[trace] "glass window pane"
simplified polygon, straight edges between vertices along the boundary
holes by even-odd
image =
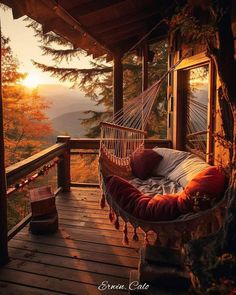
[[[187,90],[186,129],[186,149],[191,150],[198,152],[202,155],[206,155],[207,141],[208,101],[208,91],[209,73],[209,69],[208,65],[202,66],[186,70],[187,84]]]

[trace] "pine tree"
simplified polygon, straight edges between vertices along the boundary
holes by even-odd
[[[81,68],[69,67],[77,59],[86,54],[82,49],[74,49],[72,44],[71,44],[59,36],[52,32],[43,34],[40,25],[31,20],[28,26],[33,28],[37,37],[42,45],[41,47],[43,54],[51,56],[54,65],[47,65],[34,61],[34,64],[43,71],[49,73],[54,77],[58,78],[60,82],[70,81],[73,87],[78,87],[84,92],[86,96],[95,101],[97,105],[102,105],[105,111],[86,111],[91,117],[82,121],[88,132],[87,137],[98,137],[100,132],[99,126],[99,122],[109,120],[113,114],[112,99],[112,63],[107,63],[104,57],[97,58],[90,62],[90,68]],[[141,93],[141,65],[140,60],[135,54],[130,54],[123,59],[124,77],[124,101]],[[162,138],[166,138],[166,83],[164,83],[158,99],[157,99],[150,117],[148,125],[148,135]],[[167,70],[167,51],[166,40],[153,45],[150,48],[155,54],[153,62],[149,66],[149,81],[150,85],[160,77]],[[62,67],[62,62],[67,62],[67,67]]]

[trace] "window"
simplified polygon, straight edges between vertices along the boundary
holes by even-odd
[[[186,117],[185,124],[186,122],[185,131],[185,149],[193,152],[200,155],[201,157],[206,159],[207,150],[208,128],[208,99],[209,95],[208,91],[209,77],[209,65],[204,65],[184,70],[186,90],[185,94],[186,100]]]

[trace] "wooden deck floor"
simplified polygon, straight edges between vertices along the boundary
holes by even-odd
[[[57,197],[57,206],[59,214],[60,228],[56,234],[44,236],[37,236],[30,234],[27,227],[20,231],[9,243],[9,249],[11,260],[4,268],[0,269],[0,294],[22,294],[26,295],[30,294],[74,294],[78,295],[115,294],[128,294],[128,291],[121,291],[109,290],[101,292],[97,288],[103,281],[107,281],[111,284],[119,284],[128,286],[128,279],[130,270],[138,268],[138,249],[141,243],[136,243],[132,241],[129,246],[122,245],[122,230],[116,231],[108,219],[108,209],[100,210],[99,205],[100,191],[97,189],[73,189],[70,194],[62,194]]]

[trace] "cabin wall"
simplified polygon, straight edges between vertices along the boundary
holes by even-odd
[[[170,76],[168,82],[168,124],[167,129],[168,139],[172,140],[173,144],[173,148],[183,150],[185,150],[185,122],[184,120],[186,112],[186,104],[182,98],[186,95],[183,83],[183,69],[196,65],[200,65],[205,63],[209,63],[209,73],[208,104],[208,135],[207,139],[208,143],[207,150],[206,161],[212,164],[217,165],[227,166],[229,162],[229,155],[228,151],[219,140],[215,140],[215,134],[223,135],[222,120],[220,114],[220,109],[217,90],[220,86],[220,82],[213,61],[206,56],[206,49],[204,44],[197,44],[194,46],[188,46],[182,42],[181,44],[179,36],[171,36],[169,42],[170,47],[169,58],[169,67],[176,63],[182,56],[188,55]],[[236,36],[236,22],[233,23],[234,36]],[[235,52],[236,50],[236,40],[235,42]]]

